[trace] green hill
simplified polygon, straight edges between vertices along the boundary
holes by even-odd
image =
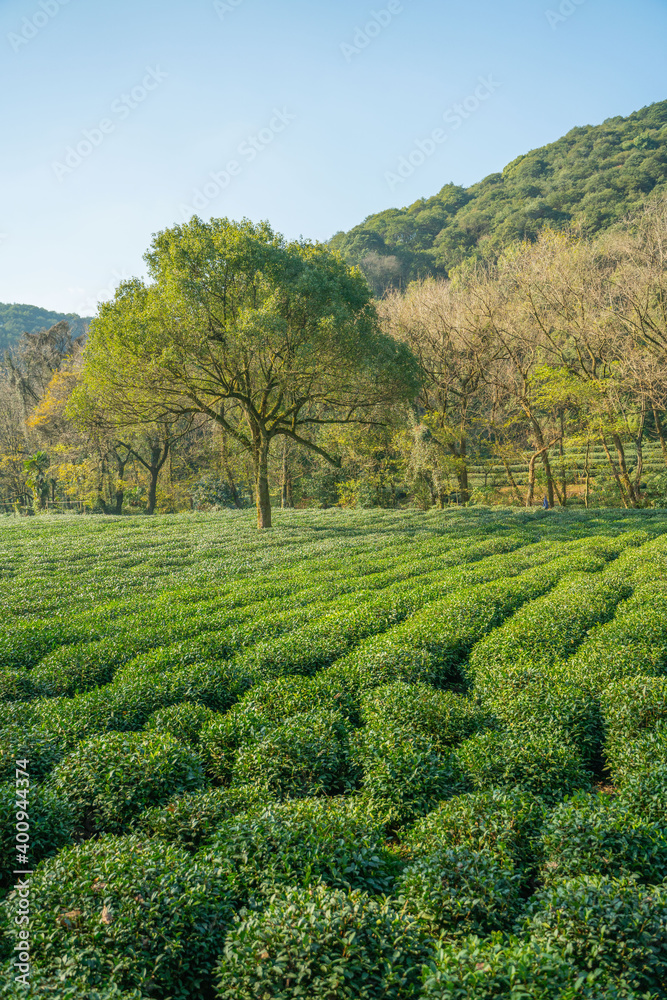
[[[408,207],[392,209],[370,216],[347,233],[339,232],[329,241],[351,262],[361,266],[377,293],[427,274],[446,275],[452,267],[470,256],[491,254],[514,239],[533,238],[542,226],[564,227],[577,224],[586,235],[611,226],[630,212],[637,209],[652,191],[667,188],[667,100],[649,106],[626,117],[609,118],[601,125],[574,128],[558,141],[515,158],[501,173],[492,174],[468,189],[447,183],[437,195],[416,201]]]
[[[6,350],[16,345],[22,333],[27,332],[32,333],[43,329],[47,329],[63,319],[70,324],[73,337],[77,337],[86,332],[91,317],[81,317],[75,313],[65,314],[56,312],[25,304],[6,304],[0,303],[0,355]]]

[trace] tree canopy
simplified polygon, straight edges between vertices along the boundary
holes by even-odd
[[[280,435],[336,464],[341,461],[315,441],[317,428],[351,422],[377,423],[376,407],[410,402],[419,387],[418,366],[409,349],[381,332],[372,296],[363,275],[326,246],[305,241],[288,242],[267,224],[213,219],[206,223],[196,218],[157,234],[146,257],[151,282],[135,280],[123,282],[111,302],[103,304],[91,327],[80,385],[75,394],[79,408],[87,399],[101,402],[119,423],[158,422],[205,413],[251,456],[255,478],[259,527],[271,526],[268,465],[271,442]]]

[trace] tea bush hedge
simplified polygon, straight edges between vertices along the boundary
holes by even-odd
[[[120,733],[106,734],[84,741],[58,764],[50,776],[49,786],[72,806],[78,823],[87,830],[117,833],[127,831],[144,808],[165,802],[171,795],[196,789],[205,782],[200,760],[192,751],[182,746],[169,734],[157,733]]]
[[[258,784],[267,787],[279,797],[299,797],[322,794],[337,794],[353,788],[356,783],[356,773],[351,764],[349,741],[349,727],[339,710],[316,709],[312,711],[300,713],[239,748],[232,769],[232,781],[237,784]]]
[[[431,737],[405,729],[386,732],[382,729],[368,726],[354,735],[352,747],[352,760],[361,773],[361,799],[368,810],[390,827],[398,827],[432,810],[439,801],[468,790],[468,782],[453,754],[439,753],[436,743]]]
[[[601,694],[602,716],[604,724],[606,744],[611,747],[642,736],[648,731],[659,728],[667,728],[667,676],[655,677],[642,675],[633,677],[627,677],[608,686]]]
[[[31,950],[42,973],[55,974],[66,954],[69,974],[78,976],[90,988],[104,989],[110,983],[121,989],[139,989],[161,1000],[205,1000],[212,968],[221,950],[233,915],[223,876],[174,845],[143,837],[107,835],[80,845],[66,848],[39,866],[31,880],[31,889],[39,903],[31,913]],[[14,939],[13,893],[0,906],[0,920],[4,932]]]
[[[386,892],[392,888],[401,866],[399,858],[386,848],[382,826],[356,807],[354,801],[347,797],[293,800],[253,809],[222,821],[211,843],[201,849],[200,854],[209,862],[226,869],[237,898],[242,901],[261,888],[279,883],[308,885],[319,880],[333,887],[362,889],[372,893]]]
[[[62,847],[73,842],[75,823],[74,811],[70,803],[63,797],[47,788],[34,786],[25,800],[17,796],[14,782],[0,784],[0,890],[11,885],[14,880],[13,871],[19,866],[16,862],[16,822],[29,822],[29,855],[32,865],[55,853]]]
[[[665,803],[667,799],[667,723],[664,706],[667,648],[667,512],[659,510],[526,510],[452,506],[444,510],[276,511],[274,531],[257,533],[250,511],[160,516],[0,518],[0,801],[5,852],[11,860],[15,821],[13,793],[16,759],[28,768],[35,920],[33,992],[60,1000],[210,1000],[214,997],[392,998],[666,1000],[663,946]],[[9,931],[16,906],[7,869],[2,915]],[[17,994],[10,964],[0,969],[0,997]],[[10,955],[11,938],[0,936],[0,960]]]
[[[404,831],[402,839],[407,849],[414,855],[423,855],[444,847],[466,847],[471,850],[503,852],[524,866],[531,864],[539,850],[539,839],[546,812],[545,806],[541,799],[529,792],[511,788],[462,794],[443,802]]]
[[[545,824],[542,837],[544,861],[541,877],[547,886],[561,879],[582,875],[601,875],[618,876],[635,874],[640,881],[657,884],[667,877],[667,828],[664,815],[661,822],[651,822],[631,813],[621,801],[608,795],[579,793],[552,810]]]
[[[158,710],[149,717],[146,727],[147,730],[171,734],[177,741],[196,748],[200,741],[200,733],[203,727],[209,723],[215,718],[215,713],[207,706],[188,701],[183,701]]]
[[[628,876],[616,879],[597,875],[565,879],[537,893],[530,902],[530,910],[524,925],[525,932],[538,944],[556,949],[578,969],[586,973],[600,969],[612,975],[624,977],[632,988],[638,990],[661,990],[667,980],[667,889],[663,886],[643,886]]]
[[[661,769],[667,766],[667,725],[657,725],[656,727],[643,733],[635,738],[624,741],[607,742],[604,747],[604,754],[614,782],[622,791],[628,782],[658,774]]]
[[[663,745],[663,757],[656,760],[649,759],[642,761],[643,766],[631,770],[625,775],[622,787],[619,792],[619,800],[630,812],[647,820],[662,823],[665,819],[665,803],[667,803],[667,753]]]
[[[415,861],[402,875],[397,891],[408,912],[427,924],[435,936],[443,934],[447,937],[471,934],[487,934],[495,930],[509,929],[516,918],[521,904],[520,891],[522,879],[511,858],[502,852],[487,849],[477,850],[464,846],[439,848]]]
[[[657,994],[637,993],[620,980],[606,975],[600,969],[586,974],[577,969],[558,951],[551,947],[513,935],[505,936],[497,932],[484,938],[472,936],[460,941],[443,943],[437,950],[433,969],[426,972],[422,997],[426,1000],[530,1000],[657,1000]]]
[[[422,683],[410,684],[399,682],[379,687],[365,693],[361,700],[361,717],[365,724],[375,730],[387,732],[407,730],[426,735],[432,739],[435,749],[442,753],[461,742],[486,724],[487,718],[473,702],[453,692],[433,689],[430,685]]]
[[[567,733],[554,727],[543,726],[540,730],[517,727],[477,734],[460,745],[455,752],[455,758],[465,776],[472,785],[483,790],[517,787],[535,793],[548,802],[555,802],[580,789],[587,789],[591,784],[591,776],[585,768],[581,753],[569,739]]]
[[[263,809],[274,799],[268,790],[258,786],[247,785],[242,787],[204,788],[174,796],[163,805],[150,807],[143,811],[137,819],[137,827],[149,835],[156,836],[189,849],[195,849],[214,838],[222,821],[253,809]]]
[[[313,886],[308,888],[289,887],[275,894],[262,912],[253,912],[237,922],[227,938],[223,955],[217,966],[218,997],[222,1000],[255,1000],[263,995],[276,1000],[295,1000],[298,996],[315,1000],[408,1000],[419,996],[422,964],[429,954],[419,927],[405,918],[389,902],[370,899],[362,893]]]

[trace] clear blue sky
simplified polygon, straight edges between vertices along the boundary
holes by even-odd
[[[594,124],[667,97],[667,1],[659,0],[456,0],[163,0],[0,0],[0,91],[2,95],[2,157],[0,161],[0,301],[29,303],[53,309],[90,313],[99,298],[109,297],[120,278],[143,273],[142,257],[154,233],[190,215],[265,218],[286,235],[324,239],[382,209],[433,194],[449,181],[468,185],[499,169],[519,154],[558,138],[575,125]],[[391,187],[387,177],[435,128],[445,128],[448,138],[406,179]],[[443,124],[443,114],[465,100],[470,112],[458,128]],[[481,77],[491,81],[483,101],[473,98]]]

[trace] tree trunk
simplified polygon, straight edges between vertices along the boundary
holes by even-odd
[[[152,464],[149,471],[150,473],[150,481],[148,493],[148,497],[147,514],[152,515],[154,512],[156,504],[156,493],[159,474],[160,469],[153,465]]]
[[[541,455],[546,477],[547,485],[547,496],[550,508],[554,508],[554,498],[553,475],[549,458],[548,452],[550,445],[545,445],[542,430],[537,420],[531,414],[530,418],[533,428],[538,446],[538,450],[535,455]]]
[[[643,438],[645,425],[646,409],[646,404],[645,399],[642,399],[641,418],[635,441],[637,465],[636,469],[634,486],[636,493],[638,503],[641,497],[640,490],[643,467]]]
[[[541,451],[541,452],[547,483],[547,495],[550,508],[555,507],[554,496],[554,486],[553,475],[548,454],[548,446]]]
[[[608,446],[604,434],[601,434],[601,438],[606,455],[620,494],[624,507],[628,509],[628,501],[621,478],[612,457]]]
[[[259,443],[255,459],[256,497],[258,530],[272,527],[268,472],[268,462],[269,442],[263,439]]]
[[[467,453],[467,439],[462,434],[460,442],[460,457],[461,465],[459,475],[459,485],[461,496],[461,503],[467,503],[470,499],[468,476]]]
[[[130,454],[129,450],[127,456],[123,459],[114,451],[118,472],[118,479],[123,481],[125,468],[129,460],[131,452]],[[114,513],[117,515],[121,515],[124,498],[124,489],[117,488],[115,494],[115,502]]]
[[[147,515],[153,515],[156,504],[156,493],[159,474],[169,454],[170,448],[170,441],[166,440],[162,446],[158,444],[151,446],[151,459],[150,463],[145,462],[136,452],[134,454],[149,472],[150,478],[150,482],[148,496]]]
[[[564,427],[564,412],[561,408],[560,413],[560,427],[561,435],[559,447],[559,451],[561,468],[561,485],[562,497],[559,495],[559,501],[563,507],[567,506],[567,480],[564,456],[565,456],[564,441],[565,428]]]
[[[115,495],[115,502],[114,513],[117,515],[121,515],[124,498],[124,491],[117,488]]]
[[[590,447],[590,438],[588,438],[587,443],[585,463],[585,508],[589,509],[590,483],[590,467],[589,463]]]
[[[513,489],[518,502],[523,505],[524,501],[509,464],[505,455],[502,455],[501,458],[509,481]],[[485,486],[486,484],[486,473],[485,475]]]
[[[561,492],[559,488],[556,480],[554,480],[554,489],[560,506],[563,507],[565,506],[565,496]]]
[[[534,496],[535,476],[535,461],[541,454],[543,457],[548,454],[548,450],[559,440],[558,438],[547,444],[542,443],[542,447],[532,455],[529,464],[529,488],[525,506],[532,506]],[[553,486],[553,477],[549,478],[551,471],[550,465],[548,465],[548,490],[547,497],[550,509],[554,507],[553,499],[554,495]],[[541,429],[539,432],[541,438]]]
[[[637,506],[637,501],[636,494],[628,472],[623,445],[618,434],[612,431],[612,440],[614,444],[618,458],[622,481],[625,487],[631,506]]]

